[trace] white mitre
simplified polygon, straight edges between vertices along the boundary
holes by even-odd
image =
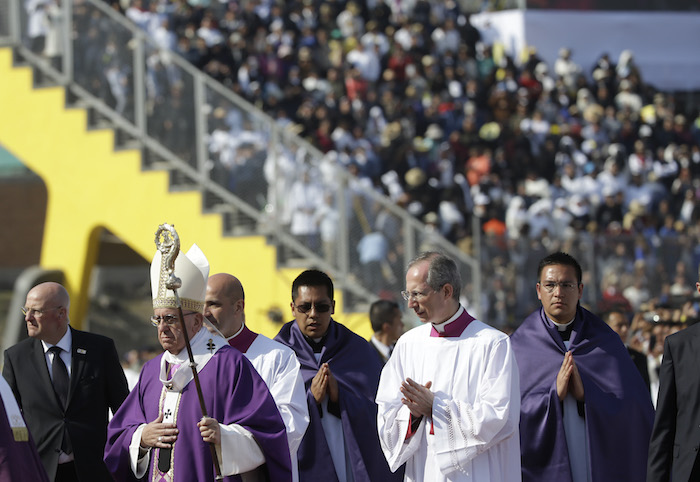
[[[174,275],[182,280],[182,286],[177,290],[183,310],[203,313],[204,309],[207,283],[209,272],[209,263],[205,255],[197,245],[193,244],[187,254],[180,252],[175,261],[174,270]],[[153,309],[164,308],[178,308],[174,292],[166,288],[166,283],[169,277],[169,272],[161,253],[158,249],[153,258],[150,269]]]

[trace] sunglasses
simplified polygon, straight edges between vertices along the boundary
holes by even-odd
[[[317,303],[312,305],[311,303],[306,303],[299,305],[294,305],[299,312],[304,313],[310,312],[313,306],[316,312],[321,313],[325,313],[331,310],[331,305],[326,303]]]

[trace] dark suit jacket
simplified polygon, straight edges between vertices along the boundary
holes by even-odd
[[[664,345],[664,353],[659,375],[660,383],[655,421],[651,438],[648,461],[647,482],[672,481],[690,481],[700,444],[700,324],[696,324],[666,338]]]
[[[81,481],[113,481],[103,461],[103,455],[106,439],[109,407],[114,413],[128,394],[128,387],[114,343],[110,338],[69,328],[72,332],[71,372],[68,406],[64,414],[53,388],[41,341],[33,338],[26,339],[5,351],[3,375],[12,389],[36,444],[42,462],[51,480],[55,479],[63,433],[64,419],[72,443],[76,470]]]

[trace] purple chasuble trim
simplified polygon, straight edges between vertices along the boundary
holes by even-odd
[[[462,314],[456,319],[444,325],[444,332],[438,332],[434,325],[431,328],[430,337],[459,337],[474,319],[465,309]]]
[[[229,345],[236,349],[245,354],[257,337],[259,335],[256,333],[251,331],[248,327],[244,325],[242,331],[234,337],[228,341]]]

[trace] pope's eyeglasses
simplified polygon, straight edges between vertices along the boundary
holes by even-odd
[[[169,327],[176,326],[179,321],[179,317],[175,315],[166,315],[158,316],[154,315],[149,318],[153,326],[158,327],[162,321],[164,323]],[[195,312],[190,312],[192,313],[187,313],[182,316],[186,316],[196,314]]]

